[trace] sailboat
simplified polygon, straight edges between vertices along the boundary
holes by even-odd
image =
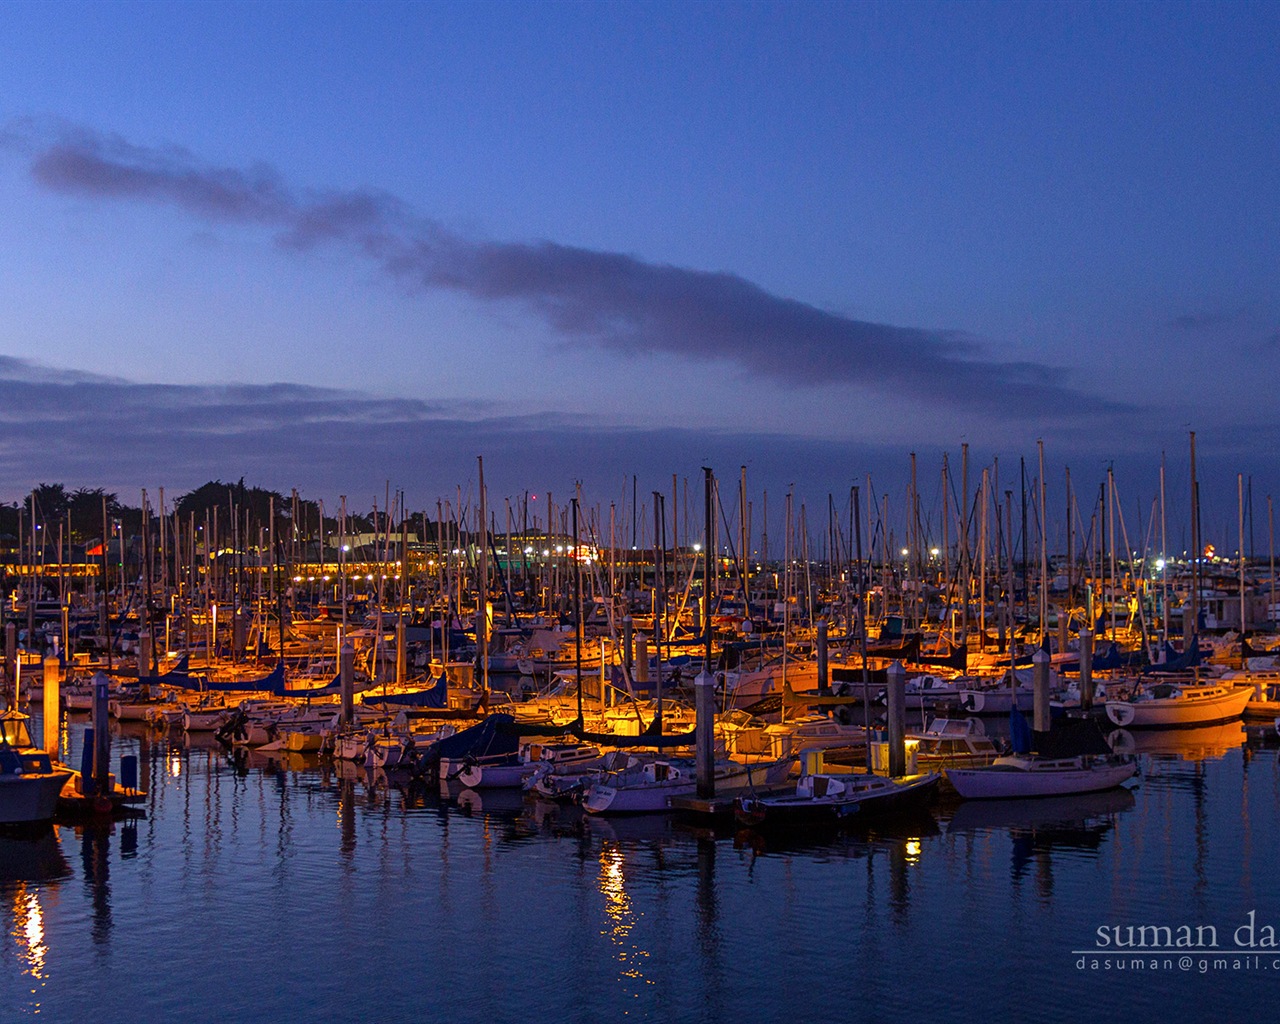
[[[1131,779],[1139,770],[1133,757],[1112,753],[1096,724],[1090,719],[1071,720],[1046,733],[1036,733],[1035,741],[1024,716],[1016,708],[1009,714],[1014,753],[996,758],[990,765],[960,769],[946,769],[946,776],[959,795],[966,799],[997,799],[1056,796],[1102,791],[1121,785]],[[1033,741],[1040,750],[1032,753]]]

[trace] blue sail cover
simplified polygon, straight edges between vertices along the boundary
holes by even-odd
[[[1010,735],[1013,752],[1017,754],[1027,754],[1031,752],[1032,746],[1032,731],[1025,717],[1018,709],[1015,703],[1010,712]]]
[[[1190,648],[1180,655],[1166,640],[1165,645],[1165,662],[1149,666],[1144,671],[1151,672],[1181,672],[1201,664],[1202,655],[1198,642],[1198,637],[1193,636]]]
[[[447,707],[448,674],[442,673],[435,683],[429,688],[406,693],[391,693],[373,700],[366,699],[365,703],[439,709]]]
[[[144,676],[140,674],[137,681],[139,685],[184,685],[181,680],[189,677],[189,658],[185,655],[177,661],[169,672],[159,675],[152,676],[150,675]]]
[[[191,690],[218,692],[248,692],[267,691],[276,692],[276,687],[284,684],[284,664],[279,662],[274,670],[266,676],[254,679],[230,680],[210,680],[205,677],[180,673],[176,670],[159,677],[151,677],[150,681]]]
[[[489,716],[478,724],[439,741],[433,745],[432,752],[436,758],[460,758],[468,756],[479,757],[489,755],[516,753],[519,748],[521,735],[512,716],[496,713]]]

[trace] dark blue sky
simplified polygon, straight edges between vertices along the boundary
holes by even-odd
[[[911,450],[935,478],[944,450],[1010,466],[1044,440],[1054,483],[1067,465],[1089,485],[1114,462],[1135,502],[1153,495],[1162,450],[1185,478],[1188,431],[1195,429],[1224,523],[1235,509],[1235,473],[1252,476],[1256,499],[1271,491],[1277,470],[1278,256],[1280,7],[1270,4],[364,4],[7,4],[0,36],[0,357],[13,430],[0,452],[0,498],[41,481],[181,491],[218,476],[318,494],[381,494],[388,478],[420,506],[466,482],[478,453],[505,494],[584,482],[606,503],[633,472],[647,492],[706,463],[779,493],[793,483],[817,503],[872,474],[898,495]]]

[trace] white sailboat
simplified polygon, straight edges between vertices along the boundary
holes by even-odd
[[[1081,756],[1066,758],[1045,758],[1033,755],[1016,754],[997,758],[990,766],[946,770],[947,778],[960,796],[966,799],[988,799],[1054,796],[1094,792],[1113,788],[1131,779],[1137,772],[1137,764],[1133,759],[1110,756]]]

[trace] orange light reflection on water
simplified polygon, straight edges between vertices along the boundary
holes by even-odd
[[[601,848],[600,859],[599,888],[605,899],[605,911],[611,926],[601,934],[607,936],[616,948],[616,957],[621,967],[620,977],[629,981],[654,984],[645,978],[642,968],[643,962],[649,958],[649,953],[629,940],[637,918],[625,885],[624,854],[619,848],[606,844]]]

